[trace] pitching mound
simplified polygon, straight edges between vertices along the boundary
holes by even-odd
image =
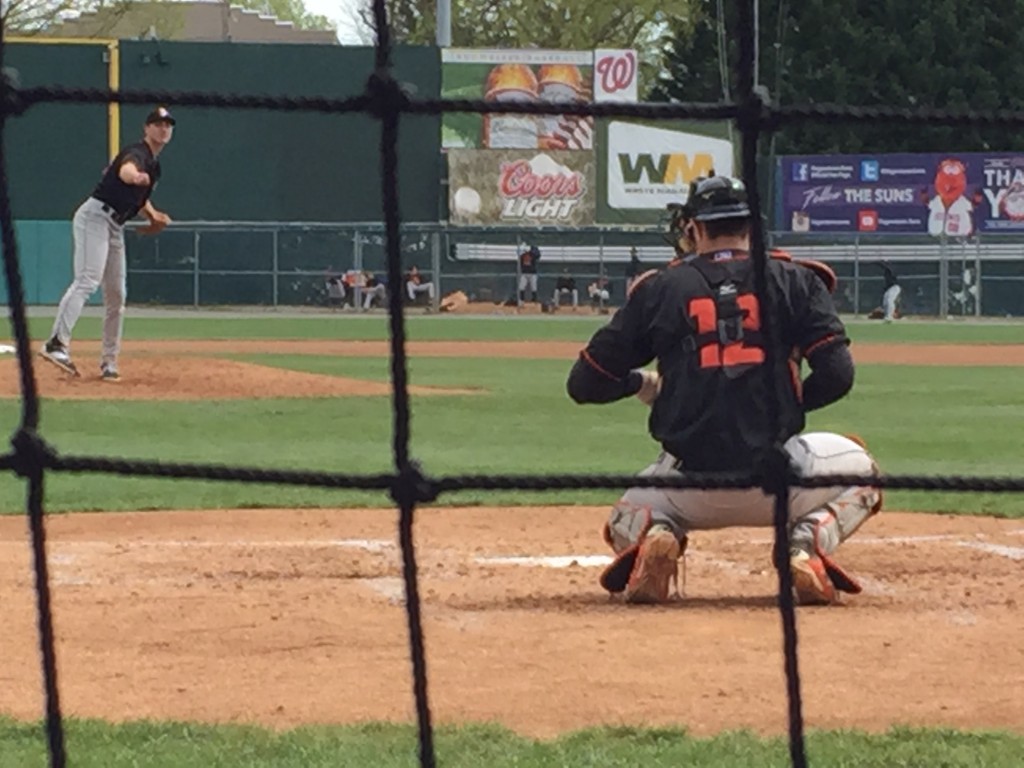
[[[395,511],[379,510],[271,510],[58,515],[46,522],[65,713],[78,717],[137,718],[261,723],[270,726],[412,719],[406,620]],[[686,558],[685,600],[658,607],[628,607],[602,593],[596,579],[609,557],[598,533],[606,508],[523,508],[508,509],[424,509],[417,512],[416,538],[433,714],[438,722],[495,721],[530,735],[545,737],[590,725],[686,725],[698,735],[739,728],[785,734],[786,702],[769,530],[741,529],[695,534]],[[864,583],[864,593],[833,607],[798,610],[805,715],[810,728],[886,729],[893,724],[1022,730],[1024,708],[1019,596],[1023,585],[1024,522],[882,512],[842,547],[840,561]],[[0,713],[36,720],[43,711],[31,555],[23,518],[0,518],[0,602],[4,609],[4,669]]]
[[[121,365],[122,379],[115,383],[101,381],[98,370],[81,364],[83,375],[79,378],[70,377],[37,357],[36,378],[42,396],[57,399],[207,400],[230,399],[371,396],[388,396],[392,387],[387,383],[308,373],[217,358],[162,355],[158,356],[126,358]],[[17,363],[13,358],[0,361],[0,397],[13,398],[21,395]],[[415,395],[479,394],[478,390],[412,386],[409,391]]]

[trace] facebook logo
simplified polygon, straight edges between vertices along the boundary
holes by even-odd
[[[795,182],[805,182],[809,180],[809,167],[807,163],[803,162],[794,162],[792,168],[792,180]]]
[[[860,166],[860,177],[862,181],[868,181],[873,182],[878,181],[880,177],[879,170],[879,164],[877,160],[862,160]]]

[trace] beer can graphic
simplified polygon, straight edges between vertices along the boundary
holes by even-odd
[[[483,126],[482,146],[488,148],[538,148],[538,116],[530,115],[489,113],[484,115]],[[537,78],[529,66],[516,63],[507,63],[495,66],[490,72],[486,80],[485,100],[500,102],[514,102],[518,101],[537,102],[539,95],[539,88]]]
[[[573,103],[586,100],[584,94],[586,87],[582,74],[577,66],[569,64],[553,64],[540,66],[538,74],[539,94],[540,100],[552,103]],[[541,115],[538,121],[539,134],[538,139],[540,148],[555,149],[590,149],[590,132],[579,130],[587,119],[573,116],[551,115]]]

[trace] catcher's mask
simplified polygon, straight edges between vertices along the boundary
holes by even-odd
[[[666,207],[666,212],[662,220],[667,228],[663,236],[666,243],[674,248],[679,256],[685,255],[679,242],[682,237],[690,238],[687,228],[693,220],[688,204],[676,203],[669,203]]]

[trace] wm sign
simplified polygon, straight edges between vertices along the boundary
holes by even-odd
[[[716,170],[713,155],[705,152],[691,156],[681,153],[654,155],[621,153],[617,156],[623,181],[627,184],[655,183],[674,186],[687,185],[695,178],[709,175],[710,171]]]
[[[609,124],[606,146],[607,184],[605,203],[609,209],[625,211],[664,211],[666,204],[672,202],[684,202],[690,182],[696,177],[709,175],[712,170],[718,175],[733,175],[733,146],[728,140],[663,127],[615,121]]]

